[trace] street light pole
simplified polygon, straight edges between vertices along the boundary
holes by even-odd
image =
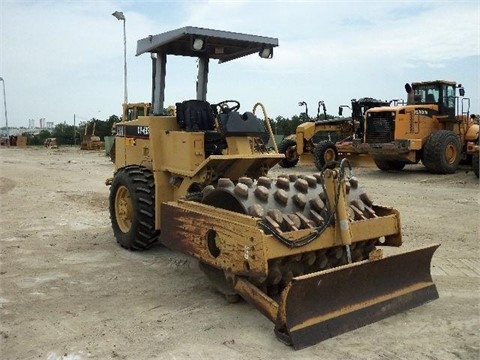
[[[7,146],[10,146],[9,132],[8,121],[7,110],[6,99],[5,82],[3,78],[4,77],[0,77],[0,81],[2,82],[3,86],[3,92],[4,104],[5,114],[6,128],[7,142]]]
[[[126,50],[126,19],[123,13],[124,12],[115,11],[112,15],[119,20],[123,20],[123,28],[124,48],[124,104],[128,103],[127,81],[127,71]]]

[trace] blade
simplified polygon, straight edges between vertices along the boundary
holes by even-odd
[[[283,292],[280,302],[275,331],[279,339],[298,349],[313,345],[324,340],[380,320],[415,307],[438,298],[438,293],[430,273],[430,263],[433,255],[439,244],[426,247],[372,261],[363,261],[328,270],[294,278]]]

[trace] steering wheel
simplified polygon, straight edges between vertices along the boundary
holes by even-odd
[[[238,111],[240,107],[240,103],[238,101],[234,100],[224,100],[214,105],[214,106],[219,108],[221,113],[228,113],[234,111]],[[231,103],[235,104],[232,106],[230,106]]]

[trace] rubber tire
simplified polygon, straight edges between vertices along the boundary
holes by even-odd
[[[472,155],[472,165],[473,171],[477,178],[479,178],[479,155],[480,153],[478,151]]]
[[[327,140],[323,140],[318,143],[315,147],[314,152],[314,163],[317,169],[321,171],[327,163],[333,162],[338,160],[338,151],[336,145],[331,141]],[[333,159],[332,157],[333,154]]]
[[[287,150],[292,147],[296,145],[296,141],[292,139],[285,139],[279,144],[278,149],[279,153],[284,154],[285,158],[280,161],[279,165],[284,168],[289,168],[293,167],[297,164],[299,160],[299,156],[297,155],[295,159],[291,160],[287,158]]]
[[[374,158],[374,161],[378,169],[382,170],[383,171],[401,171],[405,167],[406,163],[400,161],[390,160],[385,160],[377,158]]]
[[[461,157],[461,149],[459,137],[454,132],[447,130],[440,130],[430,134],[423,149],[423,156],[422,161],[425,166],[431,173],[444,174],[452,174],[457,170]],[[447,150],[452,151],[453,159],[448,159],[446,154]]]
[[[155,229],[155,188],[153,175],[150,170],[139,166],[129,166],[119,170],[114,176],[110,190],[109,205],[110,216],[114,235],[118,243],[123,247],[130,250],[142,250],[151,247],[158,239],[159,231]],[[128,214],[123,219],[119,219],[120,211],[116,206],[117,202],[117,197],[122,195],[130,198]]]

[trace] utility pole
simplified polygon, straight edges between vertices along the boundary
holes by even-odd
[[[4,106],[5,116],[6,126],[7,144],[8,148],[10,145],[9,130],[8,121],[7,110],[6,99],[5,82],[3,78],[4,77],[0,77],[0,80],[3,84],[3,90]]]

